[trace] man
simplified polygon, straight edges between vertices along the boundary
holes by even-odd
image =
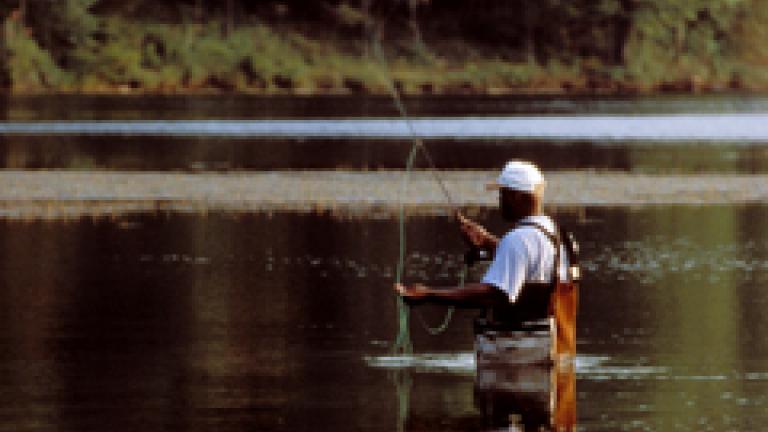
[[[490,329],[495,331],[502,327],[509,328],[519,328],[527,322],[554,317],[553,338],[557,341],[552,346],[550,354],[573,354],[575,350],[575,325],[576,289],[569,271],[569,257],[561,243],[554,220],[542,213],[542,201],[545,184],[542,174],[536,166],[528,162],[510,161],[506,165],[496,181],[488,186],[499,191],[499,201],[502,218],[516,225],[503,238],[498,239],[481,226],[458,214],[460,228],[466,240],[475,247],[493,253],[493,261],[481,281],[456,287],[431,287],[421,284],[404,285],[396,283],[395,290],[409,303],[430,302],[472,307],[476,306],[485,307],[491,312],[488,320],[491,324],[478,332]],[[554,279],[557,274],[561,282],[570,285],[561,287]],[[559,265],[555,267],[556,259]]]

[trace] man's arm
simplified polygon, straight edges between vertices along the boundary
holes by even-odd
[[[477,223],[465,217],[461,213],[457,212],[456,215],[460,228],[465,239],[469,244],[492,253],[496,250],[500,239],[489,232],[483,227]]]
[[[479,283],[471,283],[458,287],[431,287],[421,284],[415,284],[408,286],[401,284],[394,284],[395,291],[402,296],[407,303],[433,303],[450,305],[460,307],[481,307],[490,306],[501,301],[506,302],[507,298],[500,290],[491,284]]]

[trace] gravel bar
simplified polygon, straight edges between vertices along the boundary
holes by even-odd
[[[112,215],[134,212],[159,211],[237,211],[241,212],[316,211],[344,214],[396,214],[401,200],[409,213],[440,214],[452,208],[437,179],[441,180],[449,192],[451,201],[466,208],[489,208],[497,205],[497,194],[484,190],[484,185],[497,175],[495,171],[417,171],[410,174],[407,189],[402,187],[407,174],[402,171],[287,171],[216,173],[81,171],[0,171],[0,218],[58,218]],[[558,171],[545,173],[548,183],[545,199],[547,205],[555,207],[681,205],[768,203],[768,175],[715,174],[655,175],[592,171]]]

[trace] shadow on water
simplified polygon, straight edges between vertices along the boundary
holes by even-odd
[[[391,286],[397,253],[397,222],[392,219],[344,219],[308,214],[191,214],[160,213],[71,221],[0,221],[0,344],[0,424],[10,430],[73,431],[122,430],[370,430],[488,430],[486,407],[526,398],[518,392],[478,394],[479,372],[471,365],[473,312],[459,311],[445,334],[432,338],[414,322],[411,330],[421,367],[372,367],[365,359],[386,357],[396,329],[396,311]],[[579,354],[574,372],[579,426],[591,430],[650,429],[758,430],[765,424],[768,388],[765,286],[768,281],[768,209],[764,206],[671,207],[632,209],[586,209],[558,214],[582,240],[585,272],[578,332]],[[442,217],[414,217],[408,219],[408,280],[443,284],[455,282],[464,249],[452,223]],[[437,307],[422,311],[428,323],[439,322],[446,310]],[[497,213],[479,217],[495,231],[504,229]],[[389,376],[397,371],[410,377],[397,388]],[[526,421],[528,411],[512,418]],[[537,382],[529,376],[522,384]]]
[[[442,374],[433,381],[422,376],[417,378],[421,385],[414,390],[414,377],[409,369],[394,370],[388,374],[395,388],[398,410],[397,431],[421,431],[436,430],[449,431],[486,430],[546,430],[569,431],[576,430],[576,403],[575,370],[572,366],[554,367],[538,365],[499,365],[495,367],[485,365],[476,371],[473,385],[468,389],[464,379],[460,394],[443,394],[443,398],[451,400],[450,406],[444,402],[441,410],[430,409],[424,401],[452,388],[453,376]]]

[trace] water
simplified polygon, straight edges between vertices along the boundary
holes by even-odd
[[[416,355],[392,358],[387,350],[396,331],[394,298],[390,290],[397,253],[396,219],[340,219],[325,215],[183,214],[135,214],[111,219],[35,222],[5,221],[0,224],[0,262],[4,288],[0,293],[0,430],[70,431],[109,430],[398,430],[489,430],[484,405],[494,393],[477,390],[472,356],[471,311],[458,311],[448,331],[439,337],[428,336],[415,319],[412,326]],[[762,288],[768,280],[768,206],[737,207],[662,207],[646,209],[584,209],[557,215],[583,239],[584,278],[575,377],[575,405],[581,430],[757,430],[768,420],[767,319],[764,312],[768,298]],[[446,284],[455,281],[464,247],[451,224],[443,218],[409,218],[408,280]],[[445,311],[438,306],[420,311],[427,322],[438,323]],[[512,401],[534,404],[544,395],[528,389]],[[504,228],[497,213],[479,218],[495,231]],[[534,410],[524,421],[540,422],[548,413]],[[530,383],[544,374],[534,370]]]
[[[22,97],[0,102],[0,128],[41,129],[33,134],[0,133],[0,169],[81,169],[218,171],[231,170],[300,169],[384,169],[401,168],[412,143],[403,122],[390,123],[399,116],[389,98],[329,97],[306,98],[219,96],[175,97],[84,97],[64,96],[53,99],[42,97]],[[623,99],[517,97],[513,98],[441,97],[406,99],[406,105],[411,116],[432,119],[423,121],[423,133],[436,137],[426,141],[437,167],[449,169],[497,168],[501,161],[514,157],[533,160],[546,169],[608,169],[653,173],[730,172],[768,173],[768,149],[763,118],[768,109],[768,98],[729,95],[710,97],[670,97]]]
[[[520,139],[622,141],[633,140],[702,141],[749,143],[763,143],[768,141],[768,114],[690,114],[627,116],[546,116],[429,118],[423,117],[380,119],[301,119],[279,120],[221,120],[79,121],[0,122],[0,134],[17,135],[134,135],[140,136],[297,138],[408,139],[412,137],[427,139]]]
[[[157,96],[149,95],[117,96],[84,95],[30,96],[0,97],[0,107],[4,121],[87,120],[178,120],[222,118],[227,119],[289,119],[324,118],[398,117],[399,113],[389,96],[277,96],[265,97],[234,95]],[[410,115],[448,117],[463,116],[473,113],[489,116],[537,114],[557,115],[578,114],[596,115],[706,113],[712,114],[768,112],[768,100],[765,96],[745,94],[724,94],[720,95],[670,95],[643,97],[573,96],[432,96],[404,97],[403,101]]]
[[[424,305],[411,319],[415,355],[392,356],[390,349],[396,330],[395,300],[391,290],[398,248],[396,219],[380,215],[341,217],[326,214],[142,213],[95,219],[32,221],[0,220],[0,431],[251,431],[393,431],[498,430],[504,422],[535,430],[575,409],[578,430],[760,430],[768,419],[767,317],[768,251],[768,206],[756,204],[740,206],[667,206],[558,209],[558,216],[582,241],[584,275],[578,331],[578,354],[571,372],[532,368],[497,373],[477,369],[472,352],[472,310],[458,310],[446,332],[434,338],[421,328],[421,320],[434,327],[445,317],[445,308]],[[401,168],[411,144],[407,139],[379,139],[139,135],[129,132],[124,135],[0,135],[0,167],[16,169],[82,169],[172,171]],[[711,134],[705,145],[699,140],[653,139],[627,142],[599,137],[528,139],[432,139],[426,143],[440,168],[496,168],[510,156],[534,160],[546,169],[608,169],[656,173],[768,173],[768,146],[761,140],[745,142]],[[387,98],[113,97],[28,97],[0,101],[6,122],[74,121],[332,119],[397,117]],[[412,115],[441,119],[460,116],[609,116],[691,114],[700,118],[727,113],[742,118],[768,111],[768,98],[729,95],[716,97],[604,98],[420,98],[405,101]],[[408,249],[405,279],[443,285],[456,283],[464,249],[452,223],[441,217],[412,217],[407,220]],[[497,233],[505,228],[496,212],[482,212],[477,218]],[[555,412],[549,407],[551,381],[562,400]],[[467,277],[475,281],[483,272],[475,267]]]

